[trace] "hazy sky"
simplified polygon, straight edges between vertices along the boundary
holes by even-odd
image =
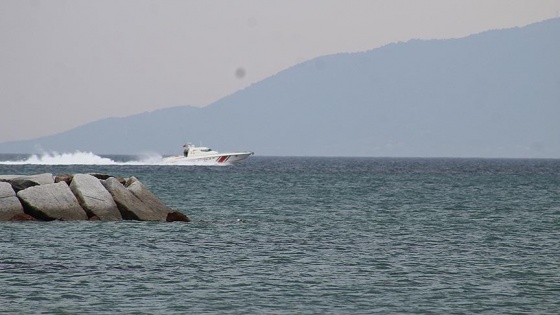
[[[0,0],[0,142],[33,138],[53,134],[106,117],[125,116],[161,108],[183,105],[204,106],[300,62],[322,55],[369,50],[389,43],[408,40],[461,37],[486,30],[521,26],[558,16],[560,9],[560,0],[244,0],[180,0],[176,1],[116,0],[105,1],[55,0]]]

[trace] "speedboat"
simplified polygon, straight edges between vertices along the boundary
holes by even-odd
[[[248,151],[243,152],[223,153],[218,152],[206,147],[192,145],[191,143],[183,145],[183,155],[172,156],[164,158],[162,162],[169,164],[195,164],[199,163],[208,164],[216,164],[227,165],[237,163],[242,161],[255,153]]]

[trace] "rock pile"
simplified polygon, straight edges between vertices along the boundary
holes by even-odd
[[[101,220],[105,221],[124,220],[159,221],[191,221],[187,216],[166,206],[161,200],[154,195],[134,176],[126,179],[103,174],[66,174],[54,176],[49,173],[26,176],[16,175],[0,175],[0,221],[14,221],[37,220],[45,221],[58,220]]]

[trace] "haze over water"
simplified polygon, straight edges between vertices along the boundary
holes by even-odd
[[[0,222],[0,286],[3,290],[0,308],[6,314],[36,313],[265,314],[466,314],[558,314],[560,286],[560,160],[336,158],[279,158],[254,156],[238,165],[225,167],[201,166],[138,165],[114,163],[49,165],[1,163],[0,174],[70,173],[87,172],[105,173],[126,177],[134,175],[169,206],[190,215],[192,223],[106,222]],[[124,162],[136,160],[129,156]]]

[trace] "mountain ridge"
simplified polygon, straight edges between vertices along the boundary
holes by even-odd
[[[36,153],[41,150],[64,152],[82,150],[103,154],[131,154],[147,152],[177,153],[184,142],[202,142],[219,150],[250,150],[262,155],[313,156],[470,157],[517,157],[560,158],[560,133],[555,121],[560,115],[560,43],[560,19],[553,19],[522,27],[489,31],[456,39],[418,40],[389,44],[379,48],[362,52],[334,54],[315,58],[296,65],[223,98],[203,108],[181,106],[157,110],[121,118],[106,118],[54,135],[28,140],[0,144],[0,153]]]

